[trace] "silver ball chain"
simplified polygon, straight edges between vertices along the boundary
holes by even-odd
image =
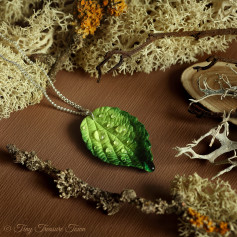
[[[45,70],[42,67],[38,66],[42,73],[43,72],[54,91],[62,101],[63,101],[79,111],[75,111],[58,105],[51,100],[48,95],[45,89],[43,88],[33,80],[29,73],[28,74],[21,65],[4,57],[4,56],[0,54],[0,57],[6,61],[16,66],[26,78],[29,81],[38,89],[42,91],[42,92],[46,98],[56,109],[73,114],[85,116],[92,115],[90,116],[94,117],[92,113],[89,109],[86,109],[72,101],[68,99],[59,92],[55,87],[52,81]],[[20,48],[16,41],[15,42],[7,38],[3,35],[0,32],[0,37],[11,44],[13,44],[18,51],[21,55],[24,60],[31,65],[35,65],[25,54]]]

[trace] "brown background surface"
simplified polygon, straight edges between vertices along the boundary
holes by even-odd
[[[64,95],[81,105],[92,110],[102,106],[113,106],[129,112],[140,120],[149,132],[156,169],[154,173],[147,173],[131,168],[113,166],[102,162],[91,155],[87,150],[81,138],[80,125],[82,118],[53,109],[45,99],[39,105],[31,106],[22,111],[12,113],[10,118],[0,121],[1,136],[0,151],[0,216],[0,236],[27,236],[22,230],[19,234],[14,231],[18,224],[24,224],[28,228],[35,228],[40,224],[44,224],[50,227],[62,227],[64,231],[60,232],[45,231],[38,233],[33,230],[31,236],[160,236],[178,236],[176,216],[164,216],[146,215],[132,207],[127,206],[114,216],[107,216],[82,199],[59,199],[54,183],[48,177],[36,172],[31,172],[20,166],[13,163],[6,151],[5,146],[9,143],[15,144],[20,148],[30,151],[35,150],[42,159],[50,159],[56,167],[61,169],[72,168],[77,176],[90,184],[112,192],[120,192],[124,189],[130,188],[135,189],[138,195],[153,200],[159,197],[170,200],[170,184],[176,174],[192,174],[196,171],[200,176],[210,178],[217,174],[223,167],[212,165],[205,161],[191,160],[184,156],[176,158],[174,146],[184,146],[205,133],[218,124],[218,120],[210,119],[199,119],[187,112],[188,102],[189,97],[182,87],[180,80],[181,73],[189,64],[174,66],[164,72],[158,71],[149,74],[137,73],[132,76],[122,76],[113,77],[109,75],[103,77],[101,83],[97,84],[95,79],[80,70],[74,73],[60,72],[57,77],[56,86]],[[235,170],[221,177],[226,181],[229,181],[233,188],[237,188]],[[233,43],[228,51],[220,54],[226,57],[237,58],[237,43]],[[65,233],[66,226],[73,224],[85,229],[85,232],[79,232]],[[232,137],[237,137],[236,127],[231,126]],[[208,152],[205,148],[209,143],[203,145],[203,152]],[[4,228],[10,228],[11,232],[4,231]],[[199,58],[201,62],[206,56]]]

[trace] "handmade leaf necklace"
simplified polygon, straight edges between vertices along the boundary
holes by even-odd
[[[155,167],[153,163],[153,157],[151,153],[151,144],[149,140],[149,135],[143,124],[138,121],[138,119],[130,114],[115,107],[101,107],[92,112],[73,102],[61,94],[55,87],[52,81],[45,70],[42,67],[38,66],[47,79],[54,91],[60,99],[72,107],[76,109],[76,111],[58,105],[52,101],[43,87],[41,87],[21,65],[8,59],[0,54],[0,57],[4,60],[16,66],[26,78],[29,81],[38,89],[42,91],[47,100],[57,109],[66,112],[78,115],[86,116],[83,120],[80,126],[82,137],[87,147],[93,155],[99,158],[103,161],[115,165],[135,167],[150,172],[154,171]],[[20,48],[17,43],[7,38],[0,33],[0,36],[9,43],[14,45],[25,61],[31,65],[35,65]]]

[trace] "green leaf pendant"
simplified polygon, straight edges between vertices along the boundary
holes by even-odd
[[[153,163],[153,157],[151,153],[151,144],[148,138],[149,135],[143,124],[139,122],[137,118],[124,111],[114,107],[100,107],[93,112],[94,118],[91,116],[87,116],[82,122],[80,127],[83,139],[86,144],[88,149],[92,152],[93,155],[99,158],[103,161],[111,164],[125,166],[132,166],[150,172],[154,171],[155,167]]]

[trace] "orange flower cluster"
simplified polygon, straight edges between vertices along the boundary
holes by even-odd
[[[126,9],[127,5],[126,6],[125,0],[78,0],[77,5],[77,11],[75,12],[77,20],[71,24],[75,26],[75,29],[78,34],[82,34],[84,39],[87,35],[93,35],[96,30],[100,25],[100,23],[102,19],[105,15],[118,16],[122,14]],[[77,22],[77,21],[79,21],[79,26]]]
[[[219,222],[221,223],[217,224],[210,220],[210,219],[208,216],[202,215],[198,212],[191,208],[188,208],[188,210],[189,222],[194,226],[198,228],[202,228],[207,232],[214,232],[219,233],[223,235],[227,233],[230,230],[228,226],[228,223],[224,222]]]

